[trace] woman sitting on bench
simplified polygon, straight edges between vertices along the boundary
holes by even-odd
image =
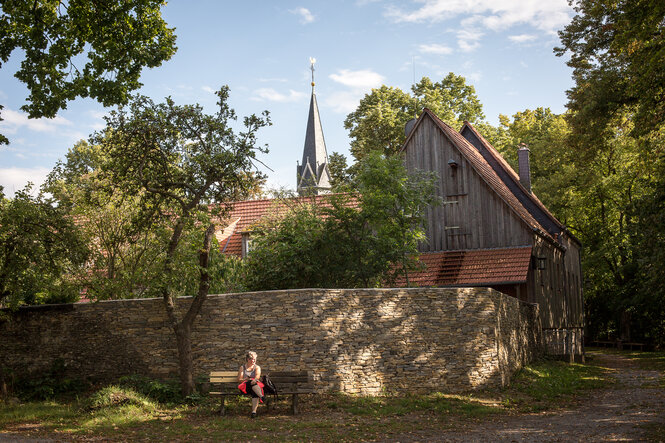
[[[256,352],[248,351],[246,354],[246,362],[239,368],[238,375],[238,379],[241,383],[238,385],[238,389],[242,392],[252,397],[252,407],[251,418],[255,418],[257,415],[257,411],[259,400],[262,404],[265,399],[263,389],[264,384],[260,382],[261,368],[256,364],[257,356]]]

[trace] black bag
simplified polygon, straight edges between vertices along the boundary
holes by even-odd
[[[267,375],[262,375],[261,380],[264,386],[264,394],[276,395],[278,394],[277,389],[272,381],[268,375],[266,374]]]

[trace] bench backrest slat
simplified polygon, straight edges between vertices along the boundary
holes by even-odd
[[[289,391],[294,390],[303,385],[312,383],[312,378],[311,371],[277,371],[273,372],[266,372],[279,390]],[[210,371],[210,383],[222,384],[224,388],[234,388],[238,385],[237,372],[233,371]]]

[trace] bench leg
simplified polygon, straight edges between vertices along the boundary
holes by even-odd
[[[297,415],[298,411],[298,396],[297,394],[293,394],[292,397],[292,411],[293,415]]]
[[[225,396],[223,395],[222,394],[221,398],[220,415],[225,415]]]

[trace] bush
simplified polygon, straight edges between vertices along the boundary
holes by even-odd
[[[94,393],[88,400],[87,405],[88,409],[94,410],[108,408],[112,408],[122,406],[135,406],[147,412],[151,412],[157,409],[155,403],[145,396],[138,393],[131,389],[128,389],[113,385],[110,385]]]
[[[172,380],[162,381],[139,375],[122,376],[119,380],[120,386],[130,388],[143,395],[157,402],[168,404],[181,403],[185,400],[182,395],[180,383],[176,380]]]
[[[24,401],[31,401],[48,400],[58,396],[75,394],[79,394],[89,388],[89,383],[77,378],[65,377],[66,367],[63,359],[56,359],[49,370],[44,373],[32,374],[22,377],[16,377],[14,381],[10,382],[17,396]]]

